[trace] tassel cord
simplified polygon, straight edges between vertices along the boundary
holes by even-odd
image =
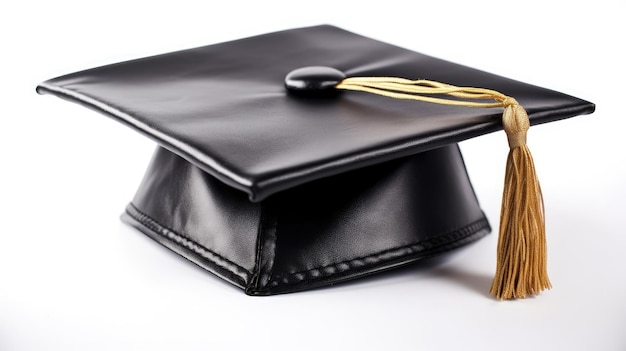
[[[496,271],[490,291],[497,299],[523,298],[551,287],[547,273],[545,230],[545,211],[541,189],[536,173],[532,156],[526,144],[526,133],[530,126],[528,115],[522,106],[513,98],[494,90],[472,87],[459,87],[439,82],[427,80],[414,80],[392,77],[351,77],[343,80],[336,87],[337,89],[359,91],[400,99],[415,100],[439,104],[478,108],[504,107],[502,122],[510,147],[506,167],[500,219]],[[442,95],[453,98],[434,97],[433,95]],[[479,100],[493,100],[486,102]]]

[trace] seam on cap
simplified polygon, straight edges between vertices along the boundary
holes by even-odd
[[[364,268],[383,262],[390,261],[412,254],[420,253],[449,245],[469,237],[481,230],[489,227],[488,221],[484,218],[465,226],[428,239],[407,245],[388,249],[371,254],[306,270],[282,274],[277,274],[274,278],[268,285],[271,287],[278,287],[298,284],[306,280],[320,279],[353,269]]]
[[[132,203],[127,206],[126,213],[141,224],[166,239],[192,251],[213,264],[234,274],[247,282],[252,273],[245,268],[237,264],[191,239],[161,224],[148,215],[139,210]]]

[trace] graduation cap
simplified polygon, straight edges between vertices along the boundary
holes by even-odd
[[[505,128],[511,149],[506,171],[495,278],[491,291],[498,299],[525,297],[550,287],[546,269],[543,201],[524,136],[529,126],[593,112],[594,104],[577,98],[410,51],[326,25],[284,31],[100,67],[52,79],[38,86],[39,93],[50,93],[88,107],[116,119],[159,143],[137,194],[122,215],[123,220],[180,255],[254,295],[286,293],[344,281],[423,259],[466,245],[486,235],[491,230],[470,184],[457,142]]]

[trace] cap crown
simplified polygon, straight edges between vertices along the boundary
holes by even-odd
[[[330,66],[343,72],[348,76],[392,76],[435,80],[461,86],[486,87],[514,97],[527,111],[533,125],[593,112],[594,105],[583,100],[414,52],[329,26],[319,26],[285,31],[130,61],[79,72],[47,81],[38,87],[40,92],[50,92],[89,106],[125,123],[156,140],[160,144],[231,186],[247,192],[253,201],[259,201],[276,192],[317,179],[431,149],[501,129],[501,109],[475,109],[392,99],[355,92],[345,92],[334,98],[306,98],[288,94],[284,86],[285,76],[294,69],[309,66]]]

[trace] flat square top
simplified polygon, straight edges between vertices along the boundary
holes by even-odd
[[[357,92],[344,92],[333,98],[308,98],[288,94],[284,86],[285,76],[294,69],[309,66],[330,66],[343,72],[348,76],[391,76],[439,81],[455,85],[489,88],[513,97],[527,110],[532,124],[548,122],[593,112],[594,105],[584,100],[417,53],[329,26],[318,26],[284,31],[105,66],[67,75],[44,82],[38,88],[39,93],[51,93],[85,105],[108,115],[136,129],[229,185],[247,192],[253,201],[259,201],[276,192],[320,178],[428,150],[502,129],[500,108],[476,109],[399,100]]]

